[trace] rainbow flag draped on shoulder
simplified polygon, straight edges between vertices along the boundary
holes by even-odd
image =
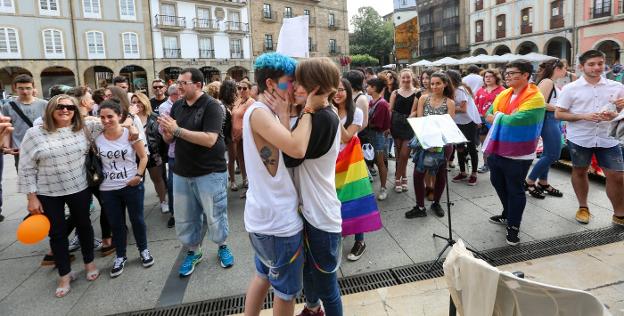
[[[381,229],[382,224],[374,193],[368,177],[367,167],[364,160],[360,142],[358,137],[353,137],[344,149],[339,153],[336,164],[336,174],[335,181],[338,199],[343,203],[341,208],[342,218],[342,234],[343,236],[374,231]]]
[[[494,102],[486,114],[491,114],[499,112],[504,115],[497,115],[494,123],[491,128],[486,147],[484,151],[489,154],[496,154],[502,156],[514,157],[528,155],[534,153],[541,133],[545,112],[545,100],[538,87],[533,84],[529,84],[516,98],[512,100],[513,89],[511,88],[505,90],[498,95]]]

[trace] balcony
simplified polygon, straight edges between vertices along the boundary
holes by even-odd
[[[194,18],[193,21],[193,26],[194,30],[199,31],[211,31],[209,32],[219,31],[219,29],[218,25],[216,21],[211,19],[200,19]]]
[[[232,33],[248,33],[249,31],[249,24],[240,22],[239,22],[230,21],[226,22],[226,31]]]
[[[200,49],[199,52],[199,57],[203,59],[214,59],[215,57],[215,51],[213,50]]]
[[[313,43],[310,43],[309,46],[309,52],[317,52],[317,44]]]
[[[234,59],[243,59],[244,57],[243,51],[239,51],[237,52],[231,52],[231,58]]]
[[[168,29],[177,30],[184,29],[186,26],[186,18],[184,17],[173,16],[163,15],[155,15],[156,26],[159,28],[164,29]]]
[[[443,28],[451,28],[459,25],[459,18],[458,16],[456,17],[447,18],[441,21],[443,22],[441,23]]]
[[[557,16],[551,17],[550,22],[550,29],[553,29],[560,28],[564,27],[564,19],[562,15]]]
[[[341,47],[339,46],[331,46],[330,44],[329,49],[329,54],[332,56],[340,55],[341,53]]]
[[[176,59],[181,58],[181,49],[164,48],[163,51],[163,57],[169,59]]]
[[[520,28],[521,34],[527,34],[532,33],[532,23],[522,23]]]
[[[420,24],[420,30],[421,34],[423,32],[431,31],[433,29],[433,25],[431,23],[427,23],[425,24]]]
[[[611,8],[609,5],[608,7],[596,8],[591,8],[592,18],[593,19],[594,19],[611,16]]]
[[[480,33],[476,33],[475,36],[475,42],[482,42],[484,37],[483,38],[483,34],[481,31]]]
[[[497,39],[506,37],[506,30],[504,29],[499,29],[501,30],[496,30],[496,37]]]
[[[247,0],[224,0],[224,2],[236,4],[242,5],[246,5],[247,4]]]
[[[262,13],[262,20],[265,22],[274,22],[272,23],[278,22],[278,16],[276,12],[277,11],[267,11],[263,10]]]
[[[331,30],[337,30],[339,29],[339,25],[338,21],[330,21],[328,24],[328,28]]]
[[[475,3],[475,11],[478,11],[483,9],[483,0],[476,0]]]

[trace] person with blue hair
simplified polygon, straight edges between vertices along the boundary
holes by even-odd
[[[296,188],[285,165],[282,153],[300,159],[305,156],[311,133],[311,115],[302,114],[297,128],[291,131],[287,128],[290,119],[289,110],[293,93],[293,78],[297,62],[289,57],[276,53],[269,53],[260,56],[256,61],[255,72],[259,93],[258,100],[249,107],[243,116],[243,138],[244,154],[249,184],[245,206],[244,217],[245,228],[249,233],[250,240],[255,253],[255,263],[256,273],[249,286],[246,297],[245,315],[258,315],[271,285],[274,289],[274,315],[294,315],[295,298],[302,290],[303,266],[303,222],[298,212],[299,200]],[[311,93],[309,98],[314,98],[315,93]],[[307,104],[317,104],[316,100]]]

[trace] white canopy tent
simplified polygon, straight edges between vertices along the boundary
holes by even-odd
[[[459,64],[459,60],[456,59],[451,57],[445,57],[443,58],[438,60],[432,63],[432,66],[448,66],[457,65]]]
[[[389,65],[385,65],[381,68],[386,69],[396,69],[396,64],[387,64]]]
[[[432,66],[432,62],[431,62],[427,60],[422,60],[420,61],[419,61],[410,65],[410,67],[427,67]]]

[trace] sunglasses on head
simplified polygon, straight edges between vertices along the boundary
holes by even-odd
[[[240,90],[245,91],[249,89],[246,87],[239,86],[238,85],[237,90],[242,91]]]
[[[74,111],[76,110],[76,106],[75,105],[57,104],[55,108],[55,110],[59,110],[60,111],[65,110],[70,111]]]

